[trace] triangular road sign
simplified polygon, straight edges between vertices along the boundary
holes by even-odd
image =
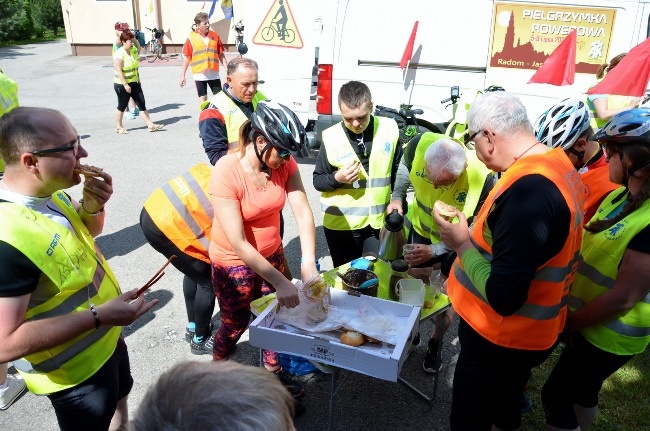
[[[289,4],[289,0],[275,0],[272,5],[257,31],[252,42],[256,44],[299,49],[303,47],[303,42],[290,8]]]

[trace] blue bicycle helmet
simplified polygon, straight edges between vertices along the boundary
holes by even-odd
[[[615,115],[610,121],[593,136],[592,140],[611,142],[620,144],[624,144],[634,142],[644,142],[650,144],[650,108],[635,108]]]
[[[584,102],[575,98],[568,98],[554,105],[541,115],[537,120],[534,128],[536,137],[538,141],[552,148],[560,147],[565,150],[570,149],[578,139],[590,126],[589,117],[589,113]]]

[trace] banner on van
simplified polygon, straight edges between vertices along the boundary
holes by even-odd
[[[600,64],[607,62],[616,10],[611,8],[592,8],[557,6],[545,6],[538,4],[519,4],[495,2],[493,18],[490,63],[490,67],[496,67],[537,70],[574,28],[577,33],[576,73],[596,73]]]

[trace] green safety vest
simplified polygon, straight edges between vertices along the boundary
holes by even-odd
[[[239,133],[241,125],[248,120],[244,112],[240,109],[232,98],[227,95],[225,91],[221,91],[214,96],[207,105],[207,108],[216,108],[223,115],[227,131],[228,149],[232,150],[238,147],[239,141]],[[253,110],[255,110],[259,102],[268,99],[261,91],[257,91],[252,100]]]
[[[31,295],[25,317],[25,322],[85,311],[90,315],[90,303],[99,306],[121,294],[116,277],[66,194],[58,190],[52,198],[73,226],[76,235],[64,226],[22,205],[8,202],[0,202],[0,215],[5,225],[11,228],[0,229],[0,240],[13,246],[33,262],[42,272],[37,288]],[[23,377],[30,391],[36,394],[51,394],[77,385],[95,374],[113,354],[121,332],[121,327],[103,326],[98,329],[92,329],[67,342],[43,351],[28,355],[13,363]]]
[[[122,66],[122,71],[126,79],[127,83],[140,82],[139,77],[139,62],[137,54],[133,49],[129,55],[125,50],[121,48],[123,65]],[[123,84],[119,77],[118,73],[114,70],[114,82],[118,84]]]
[[[613,110],[622,108],[627,106],[631,103],[632,98],[628,96],[614,95],[607,95],[608,108]],[[591,114],[590,124],[592,128],[596,131],[604,126],[611,119],[602,119],[597,116],[593,102],[587,97],[586,103],[589,110]],[[591,88],[600,82],[603,79],[599,79]]]
[[[369,225],[378,230],[382,226],[385,210],[390,200],[392,163],[398,142],[399,132],[396,122],[391,118],[375,116],[372,149],[369,160],[369,173],[362,166],[358,181],[353,184],[344,184],[340,187],[332,191],[322,192],[321,197],[321,208],[324,214],[323,227],[334,230],[350,230],[359,229]],[[323,131],[322,139],[323,143],[326,149],[328,162],[337,169],[348,165],[353,160],[359,160],[356,153],[349,142],[347,134],[341,122]]]
[[[428,132],[423,134],[417,146],[409,177],[414,189],[414,202],[409,207],[406,222],[407,229],[413,227],[420,236],[431,239],[432,245],[441,242],[439,228],[432,218],[433,204],[438,200],[454,206],[469,218],[473,215],[478,204],[485,180],[491,171],[478,159],[474,150],[466,150],[467,162],[467,168],[448,190],[436,189],[426,175],[424,155],[429,146],[441,138],[450,139],[445,135]]]
[[[18,88],[17,83],[9,78],[0,71],[0,117],[19,106],[18,97]],[[0,173],[4,172],[5,162],[0,157]]]
[[[620,263],[631,239],[644,228],[650,224],[650,200],[646,200],[640,207],[608,229],[598,233],[584,231],[581,252],[581,260],[570,292],[569,305],[570,311],[577,310],[614,287],[618,275]],[[621,355],[631,355],[643,352],[650,342],[650,294],[646,294],[631,310],[611,321],[586,328],[580,331],[585,338],[595,346],[610,353]],[[619,206],[621,202],[613,203],[614,199],[620,195],[624,189],[620,187],[608,195],[600,206],[592,220],[602,220]]]

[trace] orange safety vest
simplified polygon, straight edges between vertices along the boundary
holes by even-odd
[[[155,224],[165,236],[177,246],[182,252],[210,264],[209,249],[210,233],[214,214],[208,191],[212,168],[204,163],[199,163],[182,175],[173,179],[152,193],[145,203],[144,207]]]
[[[566,318],[568,293],[576,271],[582,236],[583,207],[585,196],[584,187],[577,172],[561,149],[557,148],[542,155],[533,155],[519,160],[508,169],[492,190],[481,209],[471,233],[471,241],[487,260],[492,261],[492,239],[486,221],[496,200],[514,183],[525,175],[540,174],[555,183],[565,200],[571,213],[571,222],[569,234],[561,251],[538,269],[530,286],[526,303],[511,316],[501,316],[490,305],[487,299],[472,283],[462,267],[461,259],[456,259],[448,284],[448,293],[457,312],[472,328],[489,341],[503,347],[528,350],[544,350],[552,347],[564,326]]]
[[[585,205],[585,214],[594,214],[604,197],[620,186],[609,181],[609,170],[607,165],[593,169],[589,169],[580,176],[585,186],[587,194]],[[587,223],[589,220],[585,220]]]
[[[219,35],[215,32],[211,30],[207,34],[208,40],[208,45],[206,46],[202,36],[196,32],[191,33],[189,37],[193,49],[190,65],[193,74],[201,73],[208,69],[210,70],[219,71],[219,66],[218,57],[219,59],[218,45]]]

